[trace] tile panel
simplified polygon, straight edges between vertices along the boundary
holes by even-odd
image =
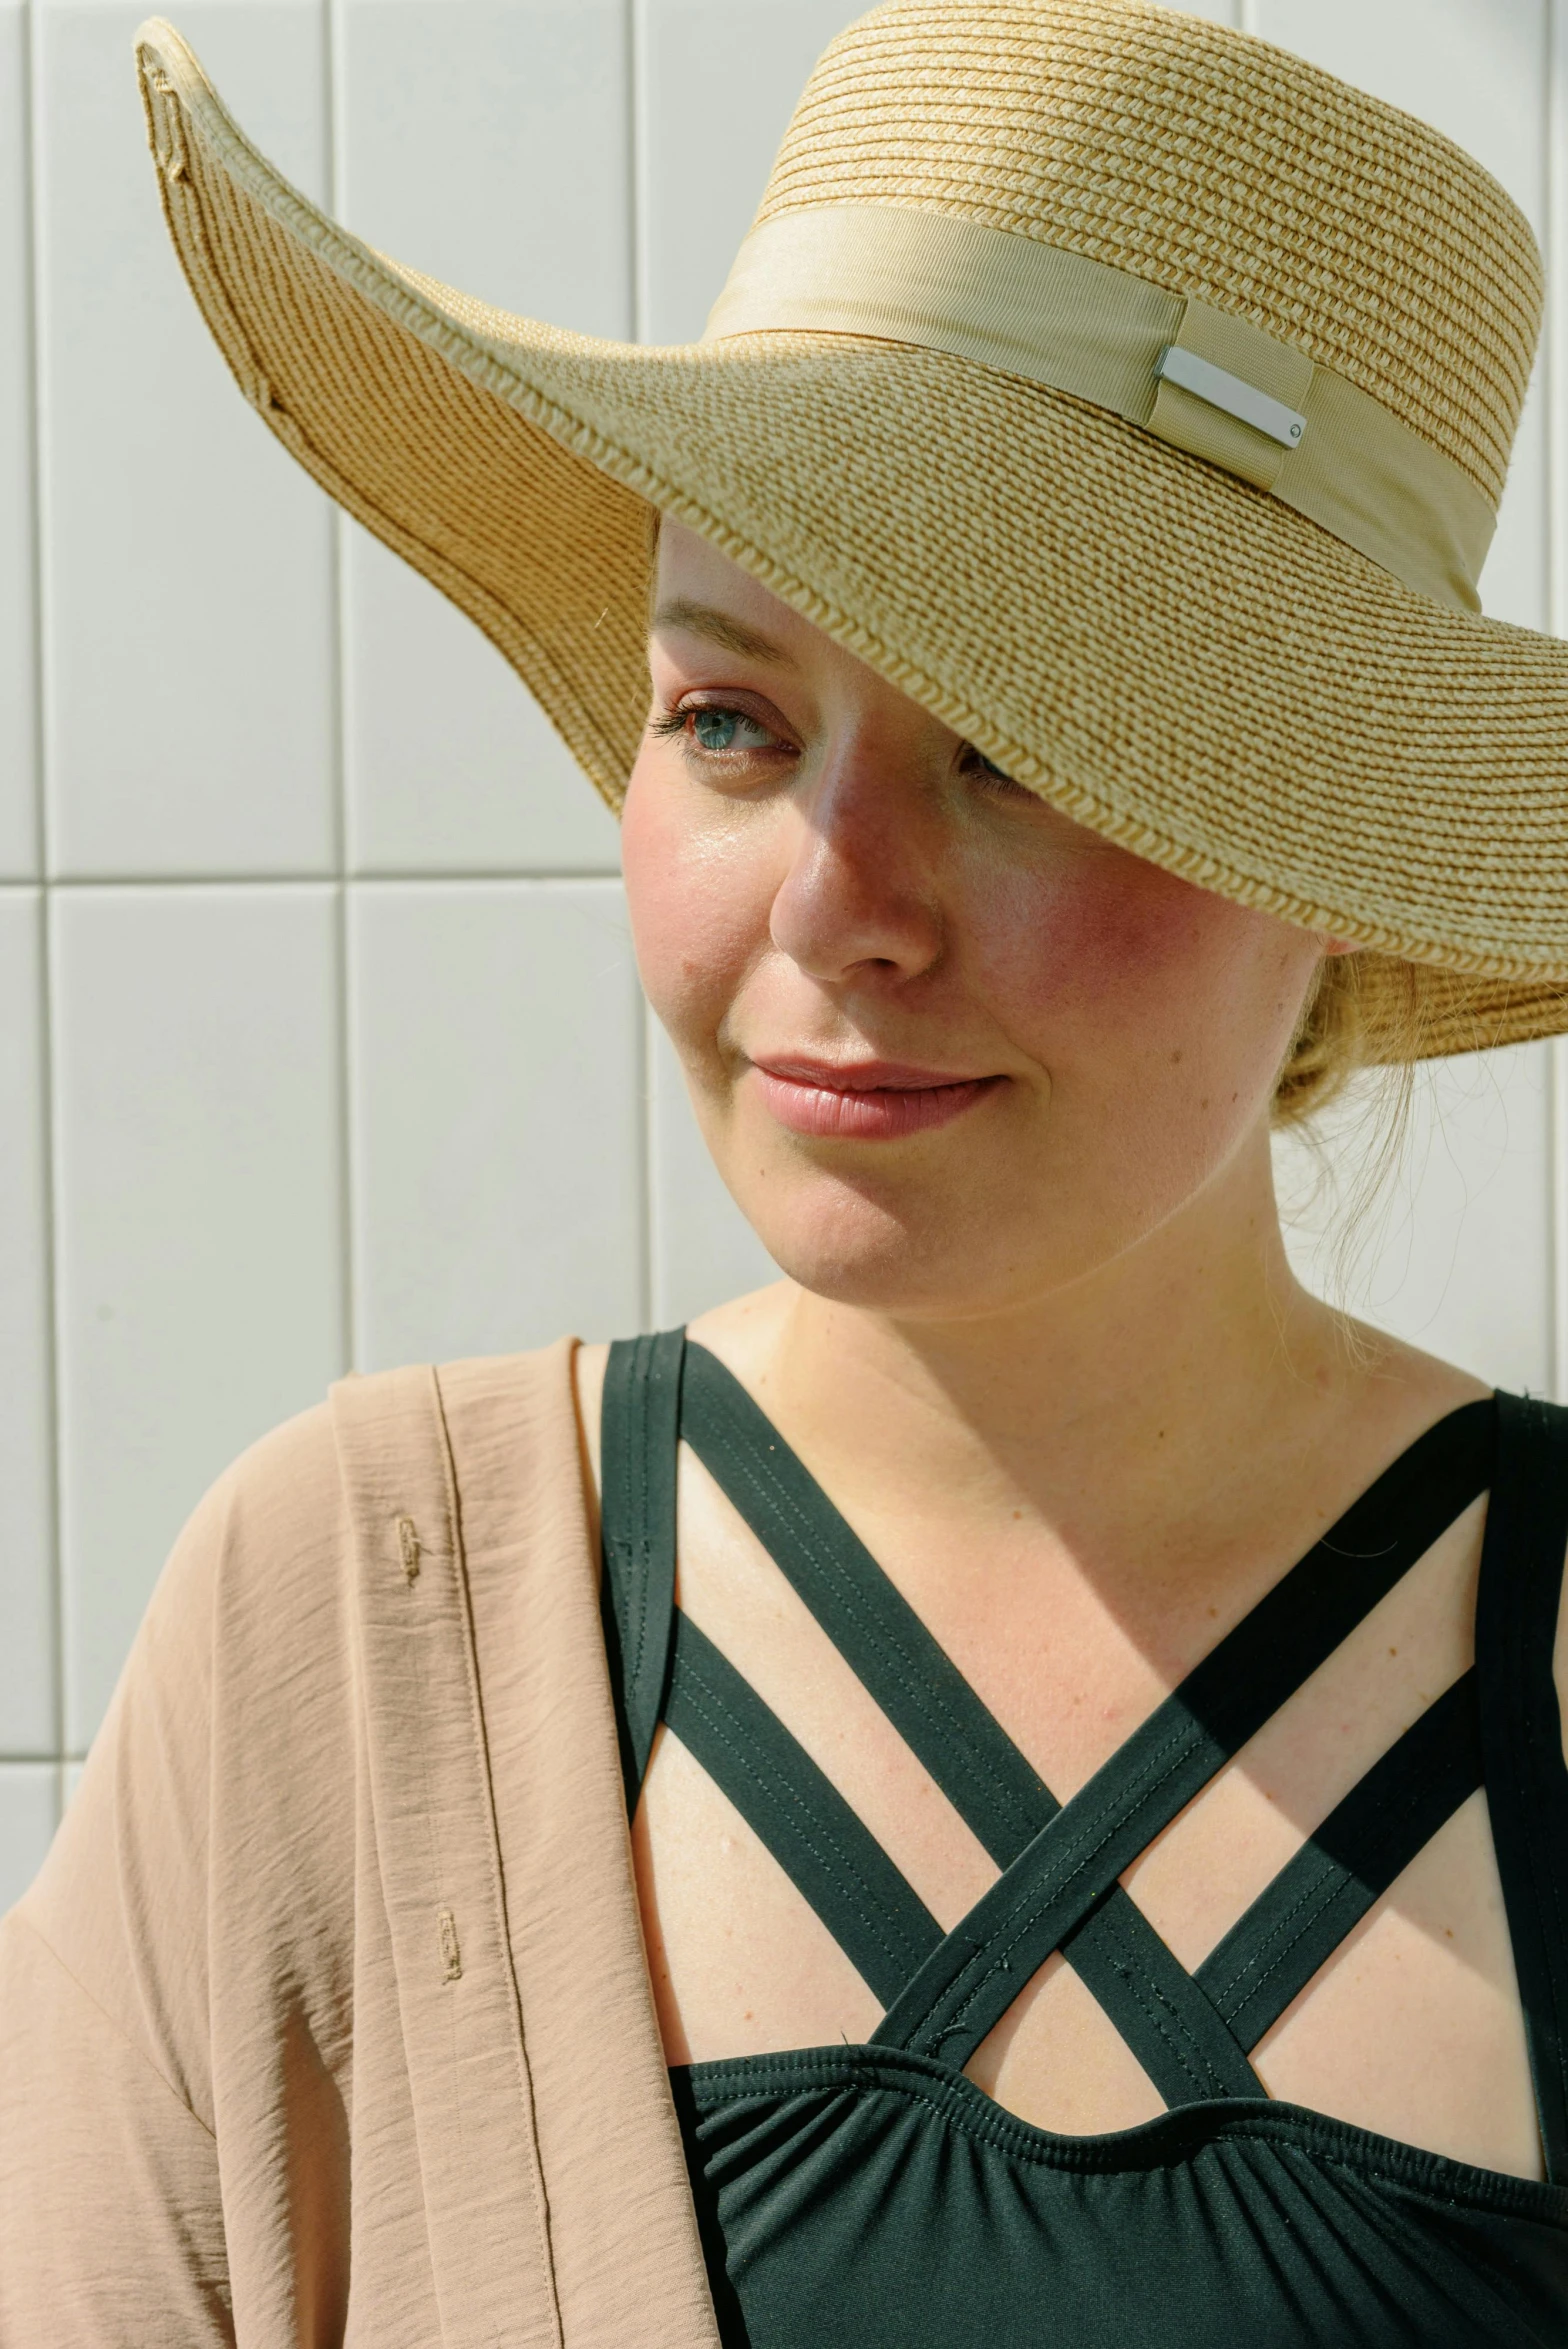
[[[351,1060],[357,1364],[362,1368],[532,1348],[565,1333],[604,1338],[635,1331],[644,1315],[641,1015],[619,884],[613,881],[476,883],[354,884],[350,917]]]
[[[81,1751],[93,1732],[164,1555],[206,1486],[248,1442],[319,1399],[345,1365],[336,903],[330,888],[273,886],[60,889],[55,898],[52,952],[56,1062],[56,1221],[67,1752]]]
[[[637,139],[639,160],[640,330],[644,341],[674,343],[697,339],[756,211],[779,143],[812,67],[831,38],[865,11],[852,0],[635,0],[640,77]]]
[[[1551,1046],[1534,1044],[1433,1065],[1416,1075],[1405,1120],[1378,1114],[1379,1080],[1359,1088],[1358,1099],[1325,1118],[1321,1150],[1290,1140],[1276,1146],[1292,1256],[1311,1286],[1408,1341],[1510,1389],[1552,1392],[1555,1372]],[[1387,1152],[1389,1132],[1402,1139]]]
[[[44,676],[51,869],[70,877],[324,873],[336,859],[332,522],[327,501],[246,407],[192,302],[164,229],[136,91],[131,45],[141,10],[120,0],[37,0],[35,36]],[[325,185],[324,26],[314,0],[190,0],[180,25],[245,129],[293,182],[318,195]]]
[[[0,1548],[0,1755],[50,1754],[57,1744],[53,1506],[52,1412],[45,1102],[41,988],[42,924],[39,896],[31,889],[0,890],[0,1101],[0,1395],[0,1489],[5,1495],[5,1542]]]

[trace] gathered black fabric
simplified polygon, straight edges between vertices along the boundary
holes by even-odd
[[[747,1393],[711,1354],[676,1332],[612,1346],[602,1407],[605,1618],[631,1811],[661,1718],[749,1821],[886,2009],[870,2041],[675,2067],[671,2074],[725,2349],[1248,2349],[1469,2349],[1568,2342],[1568,1791],[1551,1660],[1568,1530],[1568,1410],[1506,1395],[1460,1407],[1418,1438],[1064,1806],[1057,1801]],[[1506,1903],[1544,2150],[1545,2182],[1517,2179],[1421,2150],[1268,2097],[1249,2055],[1334,1950],[1460,1805],[1483,1784]],[[1488,1495],[1474,1661],[1345,1797],[1194,1973],[1182,1967],[1117,1879],[1483,1491]],[[686,1441],[1002,1872],[949,1934],[776,1715],[675,1604],[675,1459]],[[1060,1949],[1116,2027],[1170,2109],[1154,2121],[1113,2134],[1067,2137],[1008,2115],[962,2069],[1044,1960]]]

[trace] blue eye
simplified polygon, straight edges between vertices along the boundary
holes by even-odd
[[[708,705],[690,712],[692,737],[701,750],[718,753],[763,747],[771,743],[772,737],[756,720],[737,710]]]

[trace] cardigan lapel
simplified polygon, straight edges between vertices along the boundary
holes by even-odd
[[[332,1392],[334,1428],[354,1532],[354,1595],[361,1697],[379,1866],[390,1929],[435,2288],[445,2349],[558,2349],[562,2339],[530,2081],[509,1947],[454,1492],[434,1373],[415,1369],[342,1381]]]
[[[546,1354],[445,1366],[438,1375],[454,1470],[512,1956],[519,1991],[565,2349],[718,2349],[717,2330],[654,2010],[638,1911],[599,1608],[597,1552],[590,1531],[571,1374],[572,1345],[565,1341]]]

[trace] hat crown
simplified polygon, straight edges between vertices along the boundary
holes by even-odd
[[[1069,249],[1244,318],[1356,384],[1465,469],[1494,504],[1499,499],[1539,332],[1544,272],[1529,221],[1488,172],[1442,133],[1264,41],[1145,0],[891,0],[838,35],[816,66],[781,146],[757,219],[829,204],[888,204],[942,212]]]

